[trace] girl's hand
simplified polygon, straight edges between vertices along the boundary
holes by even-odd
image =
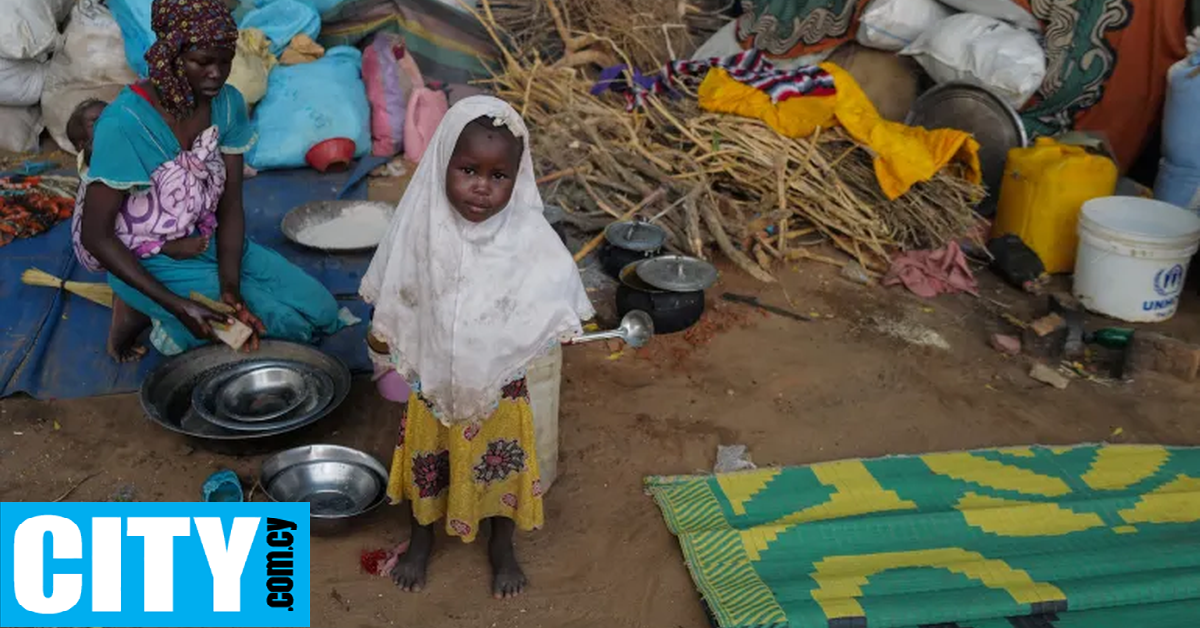
[[[221,301],[235,309],[234,318],[247,325],[254,332],[244,347],[245,351],[249,352],[257,350],[259,346],[260,336],[265,335],[266,329],[261,320],[248,309],[240,295],[231,291],[223,291],[221,297]]]
[[[181,298],[178,303],[172,308],[171,312],[189,331],[195,337],[199,339],[207,339],[211,340],[215,338],[212,327],[212,323],[228,323],[231,319],[197,302]]]

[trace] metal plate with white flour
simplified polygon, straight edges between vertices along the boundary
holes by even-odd
[[[387,231],[394,209],[392,204],[379,202],[342,200],[338,201],[315,201],[298,206],[286,214],[281,223],[281,232],[291,241],[302,246],[333,253],[352,253],[369,251],[375,249]]]
[[[914,104],[904,123],[929,129],[948,128],[964,131],[973,135],[980,145],[979,154],[984,184],[989,196],[981,205],[979,212],[987,217],[995,212],[1009,149],[1027,147],[1028,139],[1021,117],[1006,101],[985,88],[964,82],[950,82],[938,86],[926,92]]]

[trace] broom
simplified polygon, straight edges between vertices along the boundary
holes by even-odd
[[[102,283],[92,283],[69,281],[65,281],[45,272],[35,268],[30,268],[22,273],[22,282],[28,285],[45,287],[62,288],[69,292],[94,302],[103,306],[111,308],[113,301],[113,292],[109,285]]]

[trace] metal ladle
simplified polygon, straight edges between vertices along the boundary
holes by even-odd
[[[651,317],[644,311],[634,310],[627,313],[623,318],[619,327],[613,330],[586,333],[576,337],[567,343],[572,345],[595,341],[613,339],[619,339],[634,348],[639,348],[645,345],[654,334],[654,326]]]

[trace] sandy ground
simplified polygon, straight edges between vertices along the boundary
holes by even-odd
[[[707,623],[676,544],[640,484],[646,475],[692,473],[711,469],[718,444],[745,444],[758,465],[796,465],[843,458],[1021,444],[1064,444],[1103,441],[1200,444],[1197,387],[1152,374],[1126,386],[1106,387],[1078,380],[1063,392],[1029,380],[1025,360],[1003,357],[986,346],[987,333],[1003,328],[990,303],[962,295],[925,303],[900,292],[850,284],[822,265],[807,265],[785,275],[784,288],[799,311],[822,314],[817,322],[795,322],[720,303],[711,308],[705,334],[658,339],[650,352],[613,359],[602,345],[567,350],[560,422],[560,477],[546,498],[547,528],[518,541],[533,586],[524,598],[502,602],[490,600],[484,547],[442,540],[431,568],[429,589],[415,596],[398,592],[389,581],[360,572],[360,552],[394,544],[406,535],[399,510],[382,508],[345,537],[314,540],[312,625],[317,627],[397,625],[563,627],[576,626],[703,627]],[[144,421],[135,397],[46,402],[15,398],[0,401],[0,500],[55,500],[81,482],[67,500],[196,500],[204,477],[223,466],[253,478],[260,456],[228,457],[207,451]],[[326,441],[362,448],[387,461],[396,427],[396,408],[378,398],[369,382],[362,382],[333,417],[277,446]],[[914,345],[877,331],[879,320],[913,322],[945,337],[949,350]],[[1191,289],[1182,314],[1167,327],[1177,335],[1200,340],[1200,300]],[[989,287],[984,293],[1022,315],[1029,302],[1008,289]],[[762,288],[729,271],[712,295],[728,290],[752,294]],[[785,304],[784,292],[778,286],[759,293],[768,303]]]

